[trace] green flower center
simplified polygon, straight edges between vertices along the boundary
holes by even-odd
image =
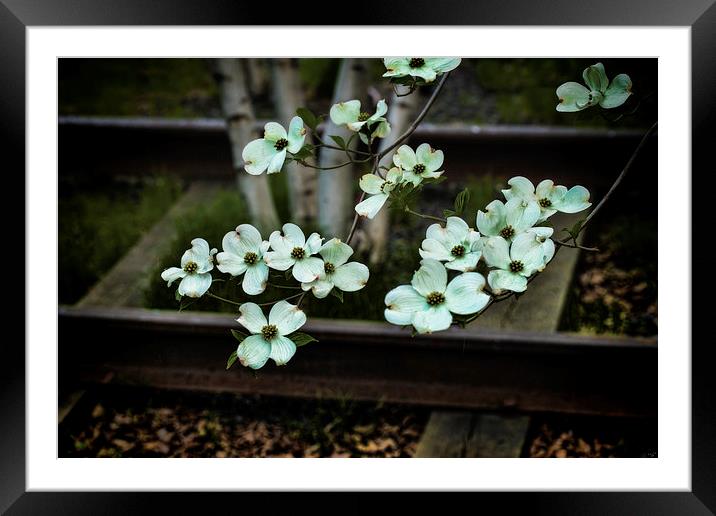
[[[393,183],[389,181],[385,181],[380,187],[380,189],[381,193],[385,193],[385,188],[389,186],[393,186]]]
[[[324,272],[327,274],[331,274],[336,271],[334,270],[336,269],[335,265],[329,262],[325,262],[324,265]]]
[[[551,200],[546,198],[543,198],[539,200],[539,205],[543,208],[547,208],[552,206],[552,204]]]
[[[370,118],[371,114],[367,112],[361,112],[358,117],[358,121],[360,122],[364,122],[368,120]]]
[[[508,225],[500,231],[500,236],[501,236],[506,239],[513,237],[515,235],[515,231],[511,225]]]
[[[424,164],[418,163],[413,168],[413,172],[418,175],[423,173],[426,171],[426,167]]]
[[[409,66],[412,68],[417,68],[421,67],[425,64],[425,60],[422,58],[411,58],[409,62]]]
[[[295,247],[291,252],[291,257],[296,260],[300,260],[304,258],[305,256],[305,251],[303,248],[299,247]]]
[[[185,264],[185,265],[183,269],[185,272],[190,273],[194,273],[198,270],[198,266],[196,262],[190,261]]]
[[[280,151],[287,147],[289,142],[288,141],[288,140],[284,138],[279,138],[281,139],[277,140],[274,146],[276,150]]]
[[[257,263],[258,259],[258,255],[255,253],[251,252],[247,252],[244,257],[244,262],[249,265],[253,265]]]
[[[268,341],[277,336],[278,334],[278,330],[276,326],[270,324],[265,326],[261,329],[261,334],[264,339]]]
[[[439,292],[431,292],[427,297],[427,301],[429,305],[434,306],[438,305],[445,302],[445,295]]]
[[[509,266],[511,272],[516,273],[523,271],[524,267],[523,263],[520,261],[515,260],[517,261],[512,261]]]
[[[451,253],[452,255],[456,257],[460,257],[464,256],[465,252],[465,247],[462,245],[457,245],[452,248]]]

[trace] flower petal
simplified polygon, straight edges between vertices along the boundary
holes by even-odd
[[[421,295],[426,296],[433,292],[443,293],[447,285],[447,272],[443,264],[436,260],[432,259],[422,259],[420,268],[414,273],[411,284]]]
[[[319,251],[325,262],[330,263],[337,267],[346,263],[353,253],[353,249],[348,245],[342,242],[338,238],[334,238],[323,244]]]
[[[505,270],[497,269],[489,272],[487,280],[493,292],[498,295],[504,291],[523,292],[527,289],[527,278],[518,274]]]
[[[583,78],[586,84],[591,90],[604,93],[609,83],[604,67],[602,63],[598,63],[588,67],[583,72]]]
[[[517,235],[522,232],[535,225],[541,214],[540,206],[535,200],[528,201],[516,197],[507,202],[506,207],[506,223],[512,227]]]
[[[333,123],[340,126],[341,125],[352,123],[358,121],[360,113],[361,102],[358,100],[349,100],[351,101],[342,102],[335,104],[331,107],[329,114]]]
[[[367,197],[366,199],[355,206],[355,210],[359,215],[368,217],[369,219],[373,219],[378,212],[383,206],[388,198],[388,195],[382,193]]]
[[[265,291],[267,284],[269,272],[268,266],[264,262],[260,262],[247,268],[242,283],[242,287],[245,293],[249,295],[257,295],[262,293]]]
[[[284,164],[287,152],[285,148],[275,154],[271,159],[268,166],[267,171],[268,174],[271,174],[280,172]]]
[[[311,282],[319,278],[319,277],[324,271],[324,262],[320,259],[316,257],[307,257],[295,262],[292,273],[295,279],[300,282]]]
[[[268,122],[264,127],[264,139],[274,143],[280,139],[287,139],[287,135],[286,131],[283,126],[275,122]]]
[[[426,168],[426,172],[434,172],[438,170],[442,167],[444,159],[444,155],[442,151],[433,149],[429,144],[423,143],[415,150],[416,158],[418,163],[422,163]]]
[[[259,175],[267,169],[271,160],[277,152],[272,142],[264,139],[256,139],[247,144],[242,151],[242,158],[244,162],[244,169],[250,174],[255,175]]]
[[[433,259],[441,261],[449,260],[454,257],[442,242],[432,238],[424,239],[418,252],[422,258]]]
[[[448,269],[457,271],[466,272],[474,271],[480,258],[482,254],[481,251],[474,251],[476,252],[471,252],[461,257],[449,262],[445,263],[445,267]]]
[[[389,123],[385,120],[381,120],[377,125],[371,134],[372,137],[377,138],[384,138],[389,135],[391,131],[391,127]]]
[[[416,68],[410,68],[409,73],[410,75],[422,78],[427,84],[434,81],[437,75],[435,70],[426,65]]]
[[[483,292],[485,284],[485,279],[481,274],[474,272],[466,272],[453,279],[448,285],[445,293],[447,308],[454,313],[464,315],[476,313],[485,308],[491,297]]]
[[[306,132],[302,118],[298,116],[294,116],[290,122],[288,134],[287,138],[289,143],[287,147],[288,152],[296,153],[303,147],[305,139]]]
[[[533,232],[528,231],[520,234],[515,237],[510,250],[511,259],[522,262],[523,268],[520,274],[527,277],[531,276],[536,270],[541,270],[544,266],[544,251],[542,248],[542,241],[540,237]]]
[[[276,270],[283,271],[287,270],[296,263],[296,260],[290,256],[277,251],[268,251],[264,256],[264,262],[271,268]]]
[[[592,204],[589,202],[590,192],[585,188],[579,185],[571,188],[562,199],[560,202],[552,206],[557,210],[564,213],[576,213],[586,209]]]
[[[508,201],[514,197],[517,197],[521,199],[530,201],[535,199],[535,188],[532,182],[528,179],[522,176],[517,176],[512,178],[508,182],[511,188],[502,191],[503,194]]]
[[[255,334],[261,333],[262,328],[268,324],[261,308],[257,304],[250,302],[244,303],[239,307],[240,316],[236,321],[247,329],[250,333]]]
[[[576,112],[589,107],[589,98],[590,90],[578,83],[574,82],[567,82],[558,87],[556,91],[556,94],[559,100],[556,110],[560,112]]]
[[[383,117],[387,112],[388,109],[387,104],[384,99],[382,99],[377,102],[375,114],[370,117],[370,119],[375,120],[379,117]]]
[[[602,100],[599,103],[601,107],[608,109],[619,107],[625,102],[632,93],[632,82],[628,75],[624,74],[618,74],[612,81],[610,85],[607,89]]]
[[[337,267],[331,278],[335,286],[341,290],[347,292],[353,292],[361,289],[367,284],[369,277],[369,268],[363,264],[356,262],[350,262]]]
[[[495,200],[487,205],[485,212],[478,211],[476,219],[476,224],[480,233],[487,236],[499,236],[502,229],[507,225],[506,220],[506,209],[504,204],[500,200]]]
[[[241,365],[255,369],[259,369],[265,365],[271,353],[271,344],[264,339],[259,335],[252,335],[242,341],[237,350],[237,357]]]
[[[322,299],[328,296],[328,295],[334,286],[333,282],[327,279],[318,279],[309,283],[302,283],[303,290],[311,290],[313,294],[316,298]]]
[[[461,62],[461,58],[447,57],[436,57],[434,58],[425,58],[426,65],[433,69],[436,73],[444,73],[452,70],[456,68]]]
[[[429,306],[425,298],[418,293],[411,285],[401,285],[391,290],[386,296],[384,301],[387,308],[384,313],[386,320],[392,324],[401,325],[408,325],[412,323],[413,314],[417,311],[426,310]]]
[[[376,174],[366,174],[361,177],[359,181],[360,189],[369,194],[377,194],[381,193],[381,188],[385,181]]]
[[[404,170],[412,170],[417,163],[417,159],[415,153],[412,148],[407,145],[401,145],[394,156],[394,163],[398,166]]]
[[[235,231],[231,231],[225,234],[222,240],[222,247],[225,252],[234,254],[238,257],[243,258],[246,253],[253,252],[258,254],[262,242],[262,238],[258,230],[250,224],[242,224],[237,227]]]
[[[288,338],[283,336],[278,336],[271,340],[271,347],[270,358],[275,361],[276,365],[279,366],[285,365],[294,355],[297,348],[295,343]]]
[[[276,326],[280,335],[287,335],[297,330],[306,323],[306,315],[299,307],[286,301],[280,301],[273,305],[269,314],[269,324]]]
[[[289,241],[292,245],[292,247],[304,247],[306,242],[304,234],[300,227],[295,224],[291,223],[287,223],[283,225],[282,230],[284,235]]]
[[[163,271],[161,274],[162,279],[167,282],[167,286],[170,286],[173,282],[186,276],[187,274],[182,268],[172,267]]]
[[[511,261],[510,256],[510,244],[503,238],[498,236],[487,239],[483,248],[483,255],[488,265],[502,269],[508,268]]]
[[[222,252],[217,254],[216,258],[217,262],[217,267],[221,272],[230,274],[233,276],[239,276],[245,272],[248,266],[244,260],[243,255],[241,258],[235,254],[227,252]]]
[[[309,236],[303,248],[307,251],[308,255],[314,255],[319,251],[323,244],[323,239],[318,233],[314,232]]]
[[[181,281],[178,287],[178,291],[180,295],[195,298],[202,297],[210,287],[212,282],[211,274],[207,273],[195,273],[191,274],[187,274]]]
[[[416,312],[413,316],[412,323],[417,332],[422,334],[431,333],[448,329],[453,321],[452,315],[445,303],[434,307],[430,307],[426,310]]]

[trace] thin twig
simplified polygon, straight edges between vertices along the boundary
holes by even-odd
[[[285,298],[272,301],[263,303],[259,303],[258,306],[269,306],[277,303],[281,301],[287,301],[294,298],[305,295],[305,292],[304,292],[292,295]]]
[[[424,219],[434,220],[440,222],[444,223],[447,222],[446,219],[439,217],[434,216],[420,213],[413,210],[407,207],[406,207],[404,211],[417,216]]]
[[[207,295],[214,298],[222,301],[226,303],[232,304],[237,306],[241,306],[243,303],[236,302],[219,296],[209,291],[207,291]]]

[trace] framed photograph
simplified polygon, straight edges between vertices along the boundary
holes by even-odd
[[[25,171],[25,340],[8,339],[3,394],[2,509],[10,514],[128,512],[166,491],[207,491],[200,498],[178,498],[181,513],[204,511],[202,497],[221,492],[284,491],[530,492],[499,503],[541,514],[712,514],[716,509],[709,339],[692,339],[691,223],[691,199],[692,170],[704,166],[714,120],[716,6],[693,0],[675,9],[652,2],[588,6],[559,1],[537,11],[528,3],[361,5],[361,24],[317,24],[307,12],[265,20],[256,6],[157,2],[1,2],[4,138],[7,170]]]

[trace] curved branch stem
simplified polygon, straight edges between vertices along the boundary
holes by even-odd
[[[446,219],[439,217],[434,216],[420,213],[406,207],[405,210],[406,212],[424,219],[432,220],[444,223],[446,222]]]

